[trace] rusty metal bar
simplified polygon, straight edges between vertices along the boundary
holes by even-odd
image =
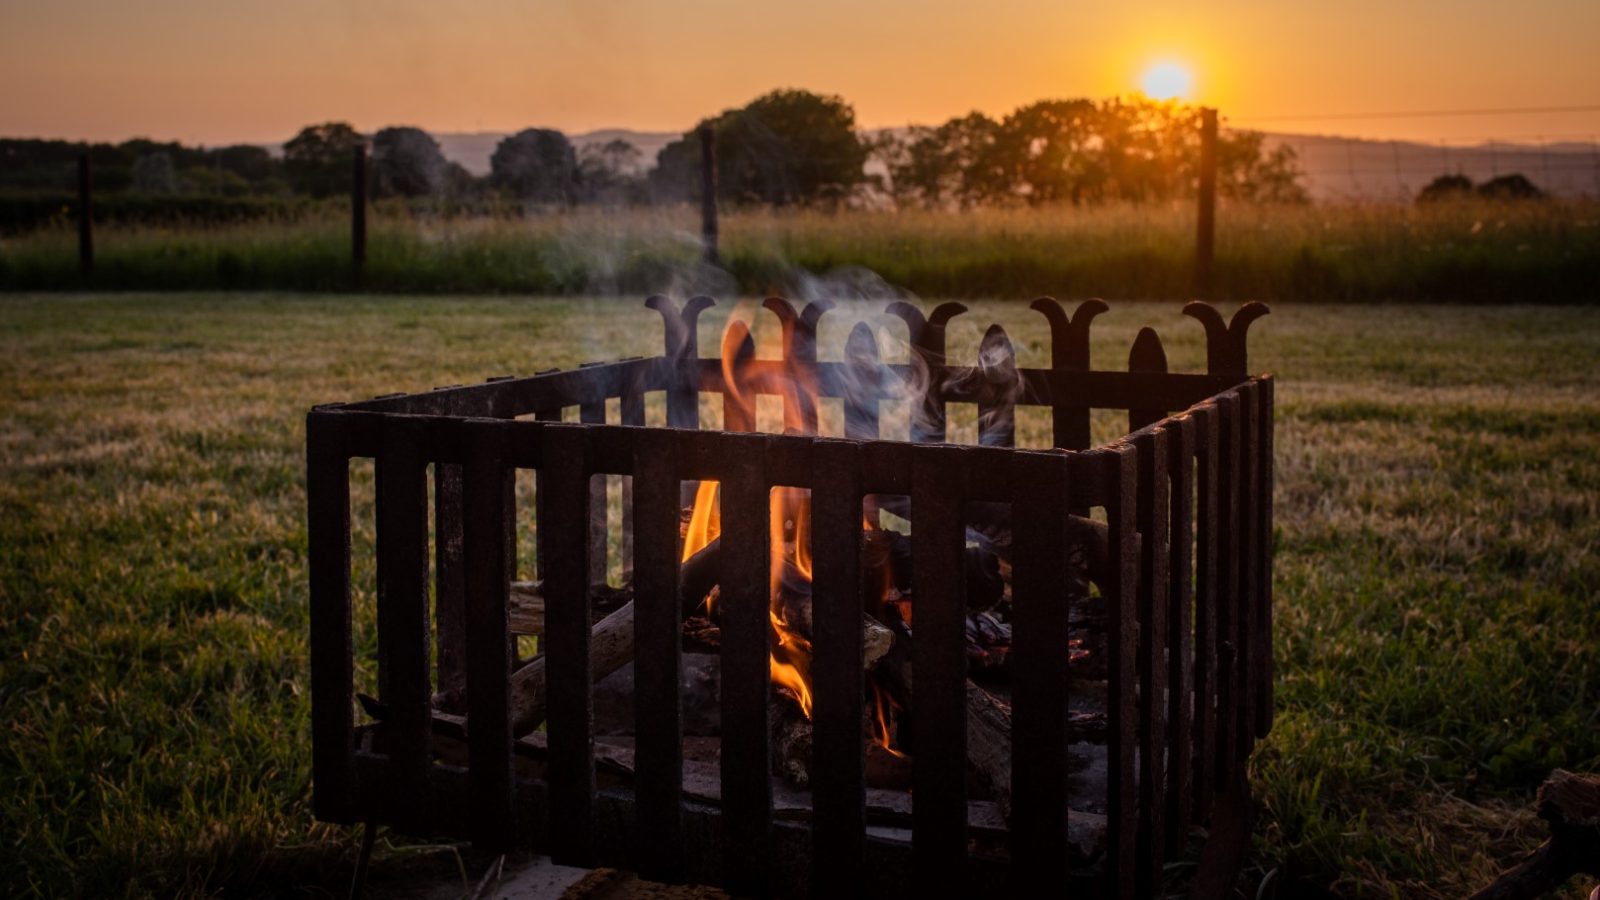
[[[634,475],[624,475],[621,482],[622,498],[622,584],[631,584],[634,580],[635,551],[634,500]],[[644,427],[646,423],[644,392],[639,386],[630,386],[622,395],[620,402],[620,424],[627,426]]]
[[[1019,887],[1051,884],[1060,880],[1061,850],[1067,843],[1068,798],[1066,725],[1068,662],[1068,606],[1064,565],[1070,554],[1065,528],[1068,503],[1067,460],[1062,456],[1022,453],[1015,456],[1011,472],[1013,488],[1013,631],[1012,814],[1011,821],[1012,883]]]
[[[1219,413],[1213,404],[1207,403],[1193,410],[1196,439],[1196,513],[1194,697],[1195,707],[1194,822],[1209,822],[1215,785],[1218,750],[1217,726],[1219,681],[1217,650],[1218,637],[1217,610],[1220,603],[1217,575],[1218,557],[1218,493]]]
[[[1135,665],[1139,641],[1138,602],[1140,539],[1137,529],[1138,453],[1132,445],[1125,444],[1107,450],[1101,457],[1109,494],[1105,504],[1108,526],[1107,573],[1108,722],[1107,839],[1107,877],[1118,900],[1133,900],[1139,869],[1136,856],[1138,815],[1135,781],[1135,755],[1139,724]]]
[[[462,468],[460,464],[436,463],[434,467],[435,557],[435,619],[437,658],[437,690],[457,704],[465,692],[465,576],[463,526],[464,522]]]
[[[1140,703],[1139,728],[1139,796],[1138,823],[1139,894],[1150,897],[1159,891],[1164,855],[1166,800],[1165,794],[1167,738],[1166,708],[1168,571],[1169,485],[1167,473],[1168,433],[1163,428],[1135,435],[1132,441],[1138,452],[1137,516],[1140,541],[1138,604],[1139,627],[1138,670]]]
[[[1195,419],[1188,415],[1173,420],[1167,432],[1169,444],[1170,508],[1168,641],[1168,703],[1169,741],[1167,753],[1168,797],[1166,847],[1174,858],[1182,853],[1192,818],[1192,767],[1195,651],[1193,637],[1193,551]]]
[[[770,495],[764,472],[765,440],[759,435],[724,435],[718,443],[727,449],[729,461],[720,480],[723,562],[721,587],[722,735],[721,765],[723,813],[724,884],[729,893],[758,896],[771,888],[772,787],[769,774],[769,552],[780,552],[769,546]]]
[[[1256,643],[1257,617],[1256,599],[1258,585],[1259,551],[1256,539],[1260,524],[1257,509],[1259,474],[1257,467],[1259,435],[1256,428],[1258,408],[1254,381],[1237,388],[1238,397],[1240,462],[1238,523],[1233,534],[1238,547],[1239,564],[1236,599],[1240,638],[1237,645],[1239,656],[1238,669],[1241,681],[1237,744],[1241,760],[1248,756],[1254,744],[1255,717],[1260,693],[1260,659]]]
[[[846,896],[859,889],[865,874],[865,802],[863,637],[862,628],[863,603],[861,573],[862,509],[861,472],[857,446],[848,442],[819,441],[812,460],[817,485],[812,489],[813,615],[812,685],[814,701],[812,894],[819,897]]]
[[[679,585],[679,486],[674,435],[658,432],[641,433],[634,444],[636,491],[635,526],[641,531],[635,570],[635,651],[636,791],[638,810],[636,850],[639,872],[643,878],[671,883],[683,880],[685,844],[682,809],[681,672]]]
[[[316,816],[325,821],[349,823],[355,820],[353,757],[353,653],[351,625],[349,463],[334,416],[313,410],[307,417],[307,519],[310,637],[313,802]]]
[[[547,660],[548,776],[551,821],[550,852],[552,860],[563,865],[590,866],[594,865],[594,772],[590,659],[591,620],[589,599],[588,558],[591,554],[590,481],[587,459],[588,430],[580,425],[551,424],[542,430],[545,464],[537,502],[539,557],[544,561],[545,635],[541,645]]]
[[[1217,397],[1218,427],[1216,537],[1216,628],[1218,715],[1215,788],[1219,792],[1232,789],[1242,762],[1238,741],[1241,699],[1237,662],[1237,651],[1240,634],[1237,610],[1238,579],[1238,549],[1237,545],[1239,458],[1237,396],[1230,392]]]
[[[462,428],[468,451],[463,467],[465,598],[469,770],[475,846],[498,853],[511,849],[514,816],[512,807],[511,734],[508,681],[511,662],[508,618],[509,588],[515,565],[513,526],[514,495],[513,470],[505,464],[499,423],[467,422]]]
[[[1259,686],[1255,725],[1257,737],[1266,737],[1273,723],[1273,666],[1272,651],[1273,595],[1272,582],[1274,485],[1275,465],[1273,445],[1275,405],[1273,378],[1269,375],[1263,377],[1258,384],[1261,404],[1258,423],[1261,435],[1258,450],[1260,466],[1259,499],[1258,508],[1260,513],[1258,562],[1257,613],[1257,650]]]
[[[591,585],[605,584],[607,580],[608,562],[607,558],[609,508],[607,493],[607,479],[602,475],[588,479],[589,500],[588,505],[589,533],[588,568],[588,580]],[[580,404],[579,422],[589,424],[606,424],[606,406],[603,398]]]
[[[964,884],[967,858],[965,588],[962,568],[965,530],[962,514],[962,497],[966,468],[965,450],[955,447],[918,447],[913,455],[911,499],[913,590],[916,599],[913,662],[916,681],[912,720],[917,745],[913,767],[913,838],[914,886],[923,896],[934,896]]]
[[[429,672],[428,548],[426,462],[420,454],[416,430],[401,418],[388,423],[383,435],[384,450],[375,462],[375,483],[379,697],[389,711],[382,728],[383,747],[390,759],[384,802],[394,824],[412,831],[425,831],[429,821],[431,745],[431,682]]]

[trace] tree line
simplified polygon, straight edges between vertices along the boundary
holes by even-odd
[[[719,199],[730,205],[955,207],[1169,201],[1191,196],[1196,189],[1200,147],[1199,108],[1141,98],[1050,100],[1025,105],[998,119],[976,112],[937,125],[871,133],[857,129],[853,108],[842,98],[798,90],[777,90],[702,121],[662,149],[649,167],[636,147],[620,140],[577,147],[561,131],[534,127],[503,138],[493,151],[487,176],[478,177],[446,158],[437,140],[421,128],[395,125],[365,135],[342,121],[307,126],[285,144],[280,158],[253,144],[206,149],[140,139],[112,145],[38,140],[0,140],[0,189],[69,191],[78,154],[88,152],[95,166],[97,191],[161,195],[207,194],[231,197],[328,197],[349,191],[352,147],[369,146],[371,189],[375,197],[491,199],[538,207],[672,203],[695,200],[700,195],[700,127],[709,127],[715,139]],[[1224,131],[1218,143],[1218,186],[1222,196],[1265,202],[1303,202],[1306,198],[1292,149],[1266,147],[1260,132]]]

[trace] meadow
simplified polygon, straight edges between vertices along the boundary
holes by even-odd
[[[347,886],[357,835],[310,818],[303,415],[311,405],[659,350],[658,320],[639,299],[194,293],[0,295],[0,834],[0,896],[341,896]],[[1245,896],[1459,897],[1544,839],[1528,801],[1550,767],[1600,768],[1600,557],[1600,311],[1592,307],[1393,305],[1283,304],[1252,329],[1251,369],[1278,373],[1276,520],[1277,722],[1250,767],[1258,814]],[[1096,366],[1120,367],[1139,325],[1155,324],[1177,371],[1203,367],[1201,329],[1172,303],[1118,304],[1094,326]],[[1044,320],[1019,302],[981,301],[952,325],[952,353],[970,359],[984,323],[1003,322],[1027,366],[1046,360]],[[355,504],[356,626],[370,652],[372,628],[370,474]],[[423,859],[456,872],[457,852],[384,833],[377,863],[379,879]],[[193,234],[167,252],[218,253],[237,233]],[[1558,254],[1582,232],[1571,223],[1533,254]],[[702,347],[714,347],[724,306],[703,322]],[[1022,419],[1022,443],[1042,443],[1043,421]],[[980,239],[1024,246],[1035,239],[1019,230]],[[837,333],[823,330],[823,358],[837,358]],[[164,237],[149,235],[143,252],[160,253]]]
[[[264,221],[151,225],[113,224],[96,229],[96,268],[87,278],[78,272],[76,231],[69,222],[0,239],[0,290],[262,290],[571,295],[633,294],[653,290],[672,278],[691,288],[757,293],[791,289],[804,274],[847,265],[864,267],[922,296],[1011,298],[1045,285],[1065,296],[1141,299],[1189,295],[1196,226],[1193,203],[932,211],[734,210],[722,216],[721,271],[695,267],[700,251],[697,212],[681,207],[531,211],[525,216],[429,214],[390,202],[377,204],[372,214],[367,267],[358,283],[351,270],[348,210],[328,201]],[[1420,205],[1391,203],[1252,206],[1224,202],[1218,215],[1214,294],[1218,298],[1379,302],[1502,302],[1591,303],[1600,298],[1600,202],[1466,200]]]

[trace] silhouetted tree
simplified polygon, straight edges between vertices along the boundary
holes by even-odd
[[[555,130],[534,128],[522,131],[499,142],[491,157],[491,180],[496,187],[517,198],[536,203],[558,203],[570,205],[577,200],[579,185],[579,169],[573,147],[565,135]]]
[[[296,190],[317,197],[329,196],[350,190],[352,149],[364,140],[363,136],[347,123],[330,122],[304,128],[284,146],[285,167]]]
[[[601,144],[587,144],[578,153],[579,174],[585,201],[613,204],[635,201],[641,197],[639,173],[641,154],[637,147],[625,140],[617,139]]]
[[[436,140],[420,128],[403,126],[385,128],[377,132],[372,138],[372,160],[375,193],[380,196],[418,197],[435,193],[443,185],[447,162]]]
[[[131,184],[134,190],[153,194],[170,194],[178,191],[178,180],[172,159],[167,153],[159,151],[145,154],[137,158],[131,168]]]
[[[1536,200],[1545,198],[1545,193],[1519,172],[1496,177],[1478,186],[1478,194],[1484,198],[1496,200]]]
[[[1474,183],[1469,177],[1461,174],[1444,174],[1436,177],[1420,190],[1415,200],[1419,203],[1429,203],[1468,198],[1473,195]]]
[[[774,205],[807,204],[842,200],[865,179],[863,168],[868,150],[854,130],[854,110],[841,98],[797,90],[780,90],[762,96],[740,109],[727,111],[701,123],[661,150],[650,177],[652,190],[662,199],[683,200],[698,196],[700,147],[697,128],[709,124],[713,129],[717,156],[719,197],[725,201],[770,203]]]

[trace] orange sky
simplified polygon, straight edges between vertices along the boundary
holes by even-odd
[[[1423,140],[1600,135],[1600,112],[1395,119],[1264,121],[1255,116],[1600,105],[1599,2],[1592,0],[1409,2],[1077,2],[1073,0],[809,0],[800,4],[725,0],[454,0],[0,0],[0,133],[4,135],[112,139],[141,135],[203,143],[282,141],[306,123],[342,118],[367,131],[391,124],[416,124],[435,131],[507,131],[538,124],[577,132],[603,127],[672,131],[780,85],[840,94],[853,103],[863,127],[936,122],[976,108],[997,116],[1034,98],[1108,95],[1136,90],[1145,67],[1168,58],[1194,70],[1194,101],[1218,106],[1235,123],[1266,129]]]

